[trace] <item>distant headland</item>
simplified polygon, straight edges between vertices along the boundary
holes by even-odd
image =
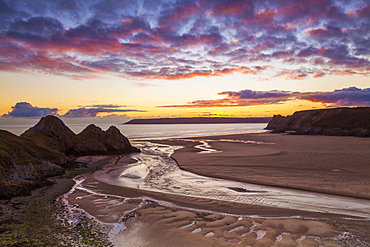
[[[194,117],[192,118],[164,118],[142,119],[135,119],[123,124],[217,124],[238,123],[267,123],[272,119],[271,117],[251,118],[235,118],[213,117]]]
[[[275,115],[266,128],[268,130],[273,130],[273,132],[278,133],[289,132],[293,134],[314,135],[345,136],[370,137],[370,107],[358,107],[356,108],[344,108],[324,109],[300,111],[295,112],[292,116],[287,116]]]

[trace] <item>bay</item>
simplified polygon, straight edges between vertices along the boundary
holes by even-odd
[[[267,123],[243,123],[221,124],[156,124],[134,125],[128,125],[113,123],[95,124],[104,130],[106,130],[112,125],[117,127],[121,132],[124,135],[130,139],[150,139],[163,138],[180,137],[203,136],[216,135],[229,134],[252,133],[265,132],[264,128],[267,126]],[[0,125],[0,129],[6,130],[12,132],[13,134],[20,135],[33,125],[18,124],[20,125]],[[70,129],[76,133],[80,132],[89,124],[66,124]]]

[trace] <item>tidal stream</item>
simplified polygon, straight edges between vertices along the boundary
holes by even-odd
[[[177,149],[182,147],[159,144],[148,142],[135,142],[134,145],[142,150],[143,152],[132,154],[128,157],[123,157],[114,164],[94,173],[95,179],[102,182],[113,185],[118,186],[134,188],[142,190],[153,191],[178,195],[195,197],[242,203],[300,210],[325,213],[338,214],[354,217],[370,218],[370,202],[369,200],[304,191],[252,184],[213,178],[202,176],[181,170],[176,163],[170,156]],[[200,148],[204,147],[209,152],[213,151],[205,142]],[[84,190],[84,183],[81,183],[75,188]],[[128,158],[136,160],[136,162],[127,162]],[[215,149],[214,152],[220,152]]]

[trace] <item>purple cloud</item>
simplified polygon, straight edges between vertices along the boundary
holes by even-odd
[[[236,92],[228,91],[219,93],[219,95],[227,95],[228,98],[239,99],[265,99],[269,98],[273,99],[282,98],[292,97],[292,92],[274,90],[270,91],[258,91],[250,90],[246,89],[248,90],[244,90]]]
[[[341,106],[370,106],[370,88],[360,89],[355,87],[351,87],[332,91],[334,92],[296,92],[275,90],[265,91],[256,91],[247,89],[239,91],[232,91],[220,92],[219,95],[225,95],[225,98],[214,100],[198,100],[182,105],[178,105],[160,106],[164,107],[199,108],[214,107],[238,107],[242,106],[265,105],[278,104],[293,100],[305,100],[313,102],[318,102],[332,106],[340,107]]]
[[[111,1],[107,0],[85,1],[54,1],[28,0],[22,1],[0,0],[0,33],[0,71],[40,72],[80,79],[101,77],[107,74],[119,77],[138,79],[162,79],[175,80],[201,76],[223,76],[220,71],[233,69],[233,73],[242,73],[244,67],[251,68],[257,64],[275,70],[275,76],[291,79],[313,78],[328,75],[347,74],[370,75],[369,21],[370,6],[367,0],[350,1],[334,0],[308,0],[304,2],[285,0],[224,0],[204,1],[200,0],[174,1],[159,0],[155,2],[145,1],[141,4],[137,1]],[[299,65],[303,73],[299,73],[293,65]],[[265,72],[255,71],[258,76]],[[309,72],[312,67],[316,72]],[[278,63],[280,68],[274,68]],[[272,72],[270,78],[275,77]]]
[[[302,95],[305,93],[297,93],[293,92],[276,90],[266,91],[257,91],[246,89],[247,90],[236,91],[238,92],[229,91],[217,93],[220,95],[226,95],[226,98],[219,99],[215,100],[199,100],[188,103],[184,105],[179,105],[161,106],[164,107],[175,107],[194,108],[217,107],[228,107],[245,106],[262,105],[266,105],[282,103],[287,101],[292,100],[300,95]]]
[[[13,109],[7,114],[5,114],[1,117],[7,117],[28,118],[36,118],[43,117],[49,115],[56,115],[59,109],[55,108],[43,108],[32,106],[30,103],[26,102],[19,102],[15,104],[17,105],[10,107]]]
[[[307,95],[299,98],[306,100],[314,102],[319,102],[332,104],[335,106],[370,106],[370,88],[361,89],[354,87],[348,87],[350,88],[345,88],[337,90],[330,92],[314,93],[311,95]]]
[[[92,105],[75,109],[71,109],[65,114],[60,116],[63,117],[75,118],[88,117],[96,117],[100,113],[114,113],[135,112],[146,112],[142,110],[130,109],[117,109],[125,106],[124,105],[104,104],[99,104],[101,105],[95,104],[97,105]],[[5,114],[0,117],[30,118],[38,118],[49,115],[57,115],[59,109],[55,108],[42,108],[33,106],[27,102],[18,102],[15,106],[11,106],[12,110],[6,114]]]
[[[98,108],[89,108],[81,107],[83,108],[74,109],[70,109],[67,113],[62,116],[67,117],[71,117],[75,118],[88,117],[95,117],[100,113],[104,113],[131,112],[145,112],[145,111],[129,109],[116,109],[116,107],[110,108],[96,107]]]
[[[48,17],[33,17],[25,21],[21,20],[15,22],[10,25],[8,32],[8,36],[27,40],[49,38],[55,34],[61,32],[63,28],[62,24],[56,19]]]

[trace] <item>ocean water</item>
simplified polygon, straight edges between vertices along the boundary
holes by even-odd
[[[265,132],[264,128],[267,126],[267,123],[237,123],[233,124],[163,124],[132,125],[116,124],[95,124],[104,130],[108,129],[112,125],[117,127],[121,132],[123,134],[130,139],[143,139],[164,138],[179,137],[204,136],[226,134],[249,133]],[[21,134],[33,125],[0,125],[0,129],[7,130],[17,135]],[[81,132],[88,124],[66,124],[70,129],[76,133]]]

